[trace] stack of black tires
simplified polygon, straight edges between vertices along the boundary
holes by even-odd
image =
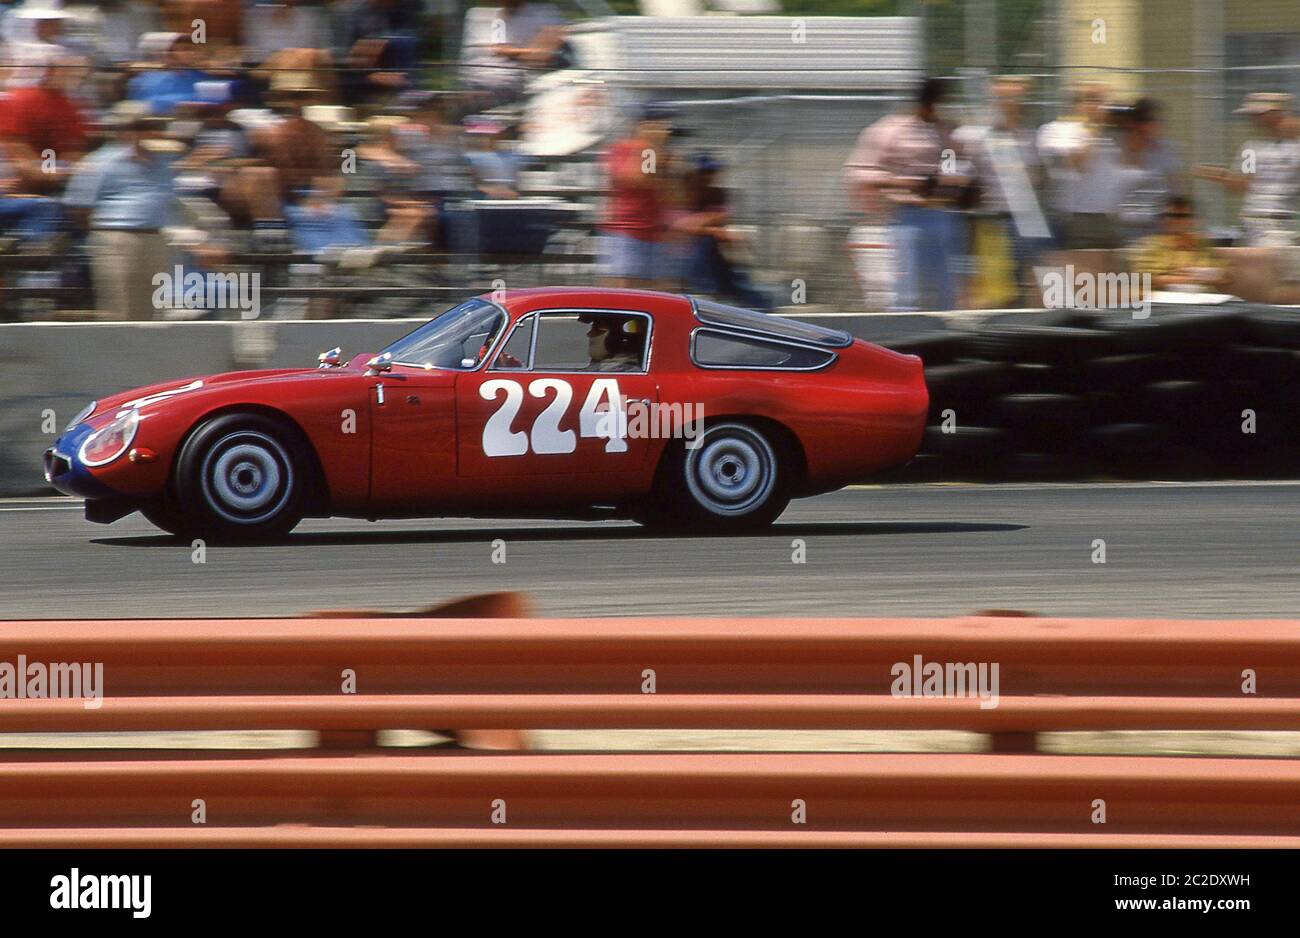
[[[1236,304],[1208,307],[1178,306],[1154,307],[1146,319],[1125,311],[1060,310],[993,315],[973,330],[932,332],[885,342],[889,347],[922,356],[932,401],[922,454],[898,476],[907,480],[1128,478],[1133,479],[1258,478],[1293,476],[1300,471],[1300,310]]]

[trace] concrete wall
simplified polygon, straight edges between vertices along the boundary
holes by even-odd
[[[376,321],[138,323],[84,323],[0,324],[0,471],[0,496],[31,495],[49,491],[43,479],[42,454],[71,417],[93,398],[160,381],[245,368],[314,365],[318,353],[339,344],[347,351],[377,350],[417,325],[418,321],[380,320]],[[52,410],[54,433],[43,432],[50,427],[47,412]]]

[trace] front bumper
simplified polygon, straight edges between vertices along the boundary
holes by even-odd
[[[83,497],[85,501],[85,513],[87,520],[99,523],[110,523],[139,508],[136,500],[115,491],[97,479],[85,465],[81,463],[78,455],[82,444],[92,431],[88,424],[82,423],[63,434],[44,454],[44,473],[47,482],[64,494]]]
[[[88,424],[82,423],[61,435],[44,454],[44,468],[46,481],[63,493],[89,499],[109,497],[118,494],[98,480],[79,459],[79,452],[83,443],[93,430]]]

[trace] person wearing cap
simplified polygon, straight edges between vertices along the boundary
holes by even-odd
[[[1267,247],[1287,247],[1293,243],[1297,195],[1300,191],[1300,142],[1294,133],[1289,115],[1291,95],[1278,93],[1251,93],[1235,113],[1249,118],[1261,137],[1243,145],[1242,153],[1254,152],[1254,172],[1236,172],[1228,168],[1202,165],[1193,170],[1196,176],[1219,184],[1229,191],[1243,196],[1240,211],[1241,223],[1248,246]]]
[[[628,372],[640,370],[641,364],[641,351],[644,338],[640,317],[591,316],[579,319],[590,326],[587,335],[590,362],[589,369],[604,372]]]
[[[645,107],[631,133],[610,145],[602,155],[601,162],[608,180],[608,195],[600,228],[602,233],[600,266],[603,277],[611,287],[655,287],[668,277],[663,242],[672,183],[671,155],[668,146],[672,125],[672,110],[662,105],[652,104]]]
[[[711,153],[702,152],[695,155],[685,176],[684,189],[687,212],[674,225],[675,230],[688,238],[685,267],[686,286],[691,292],[734,299],[749,308],[770,311],[773,303],[764,292],[753,286],[746,274],[728,257],[728,248],[743,242],[743,237],[729,227],[730,215],[727,193],[717,182],[717,175],[724,167]]]
[[[70,16],[63,8],[60,0],[27,0],[12,8],[5,20],[5,57],[10,68],[5,83],[6,90],[45,85],[51,80],[50,71],[67,64],[73,52],[62,43],[63,23]]]
[[[307,109],[320,98],[322,89],[315,85],[310,72],[288,71],[277,73],[272,80],[270,94],[272,105],[279,119],[272,125],[258,129],[251,136],[255,152],[278,173],[281,198],[286,202],[292,202],[313,185],[314,178],[338,172],[341,166],[341,147],[325,129],[307,116]]]
[[[119,102],[109,116],[117,138],[81,160],[74,169],[62,201],[75,222],[90,227],[89,241],[97,307],[112,318],[123,320],[151,320],[155,314],[153,276],[169,269],[170,253],[163,229],[177,218],[175,184],[160,119],[153,117],[148,105],[142,102]]]

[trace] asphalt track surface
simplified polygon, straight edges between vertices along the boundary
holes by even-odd
[[[282,545],[207,548],[206,563],[194,564],[190,545],[159,533],[137,514],[106,527],[85,522],[77,502],[65,499],[0,500],[0,618],[268,616],[335,608],[408,609],[479,591],[522,590],[533,596],[539,614],[551,616],[662,615],[955,615],[996,607],[1049,615],[1197,617],[1291,617],[1300,615],[1300,482],[862,486],[793,504],[767,535],[741,537],[648,537],[633,523],[443,520],[370,523],[344,520],[308,520]],[[505,541],[505,564],[492,563],[493,539]],[[1093,563],[1098,538],[1105,541],[1105,564]],[[805,563],[792,563],[796,540],[804,543]]]

